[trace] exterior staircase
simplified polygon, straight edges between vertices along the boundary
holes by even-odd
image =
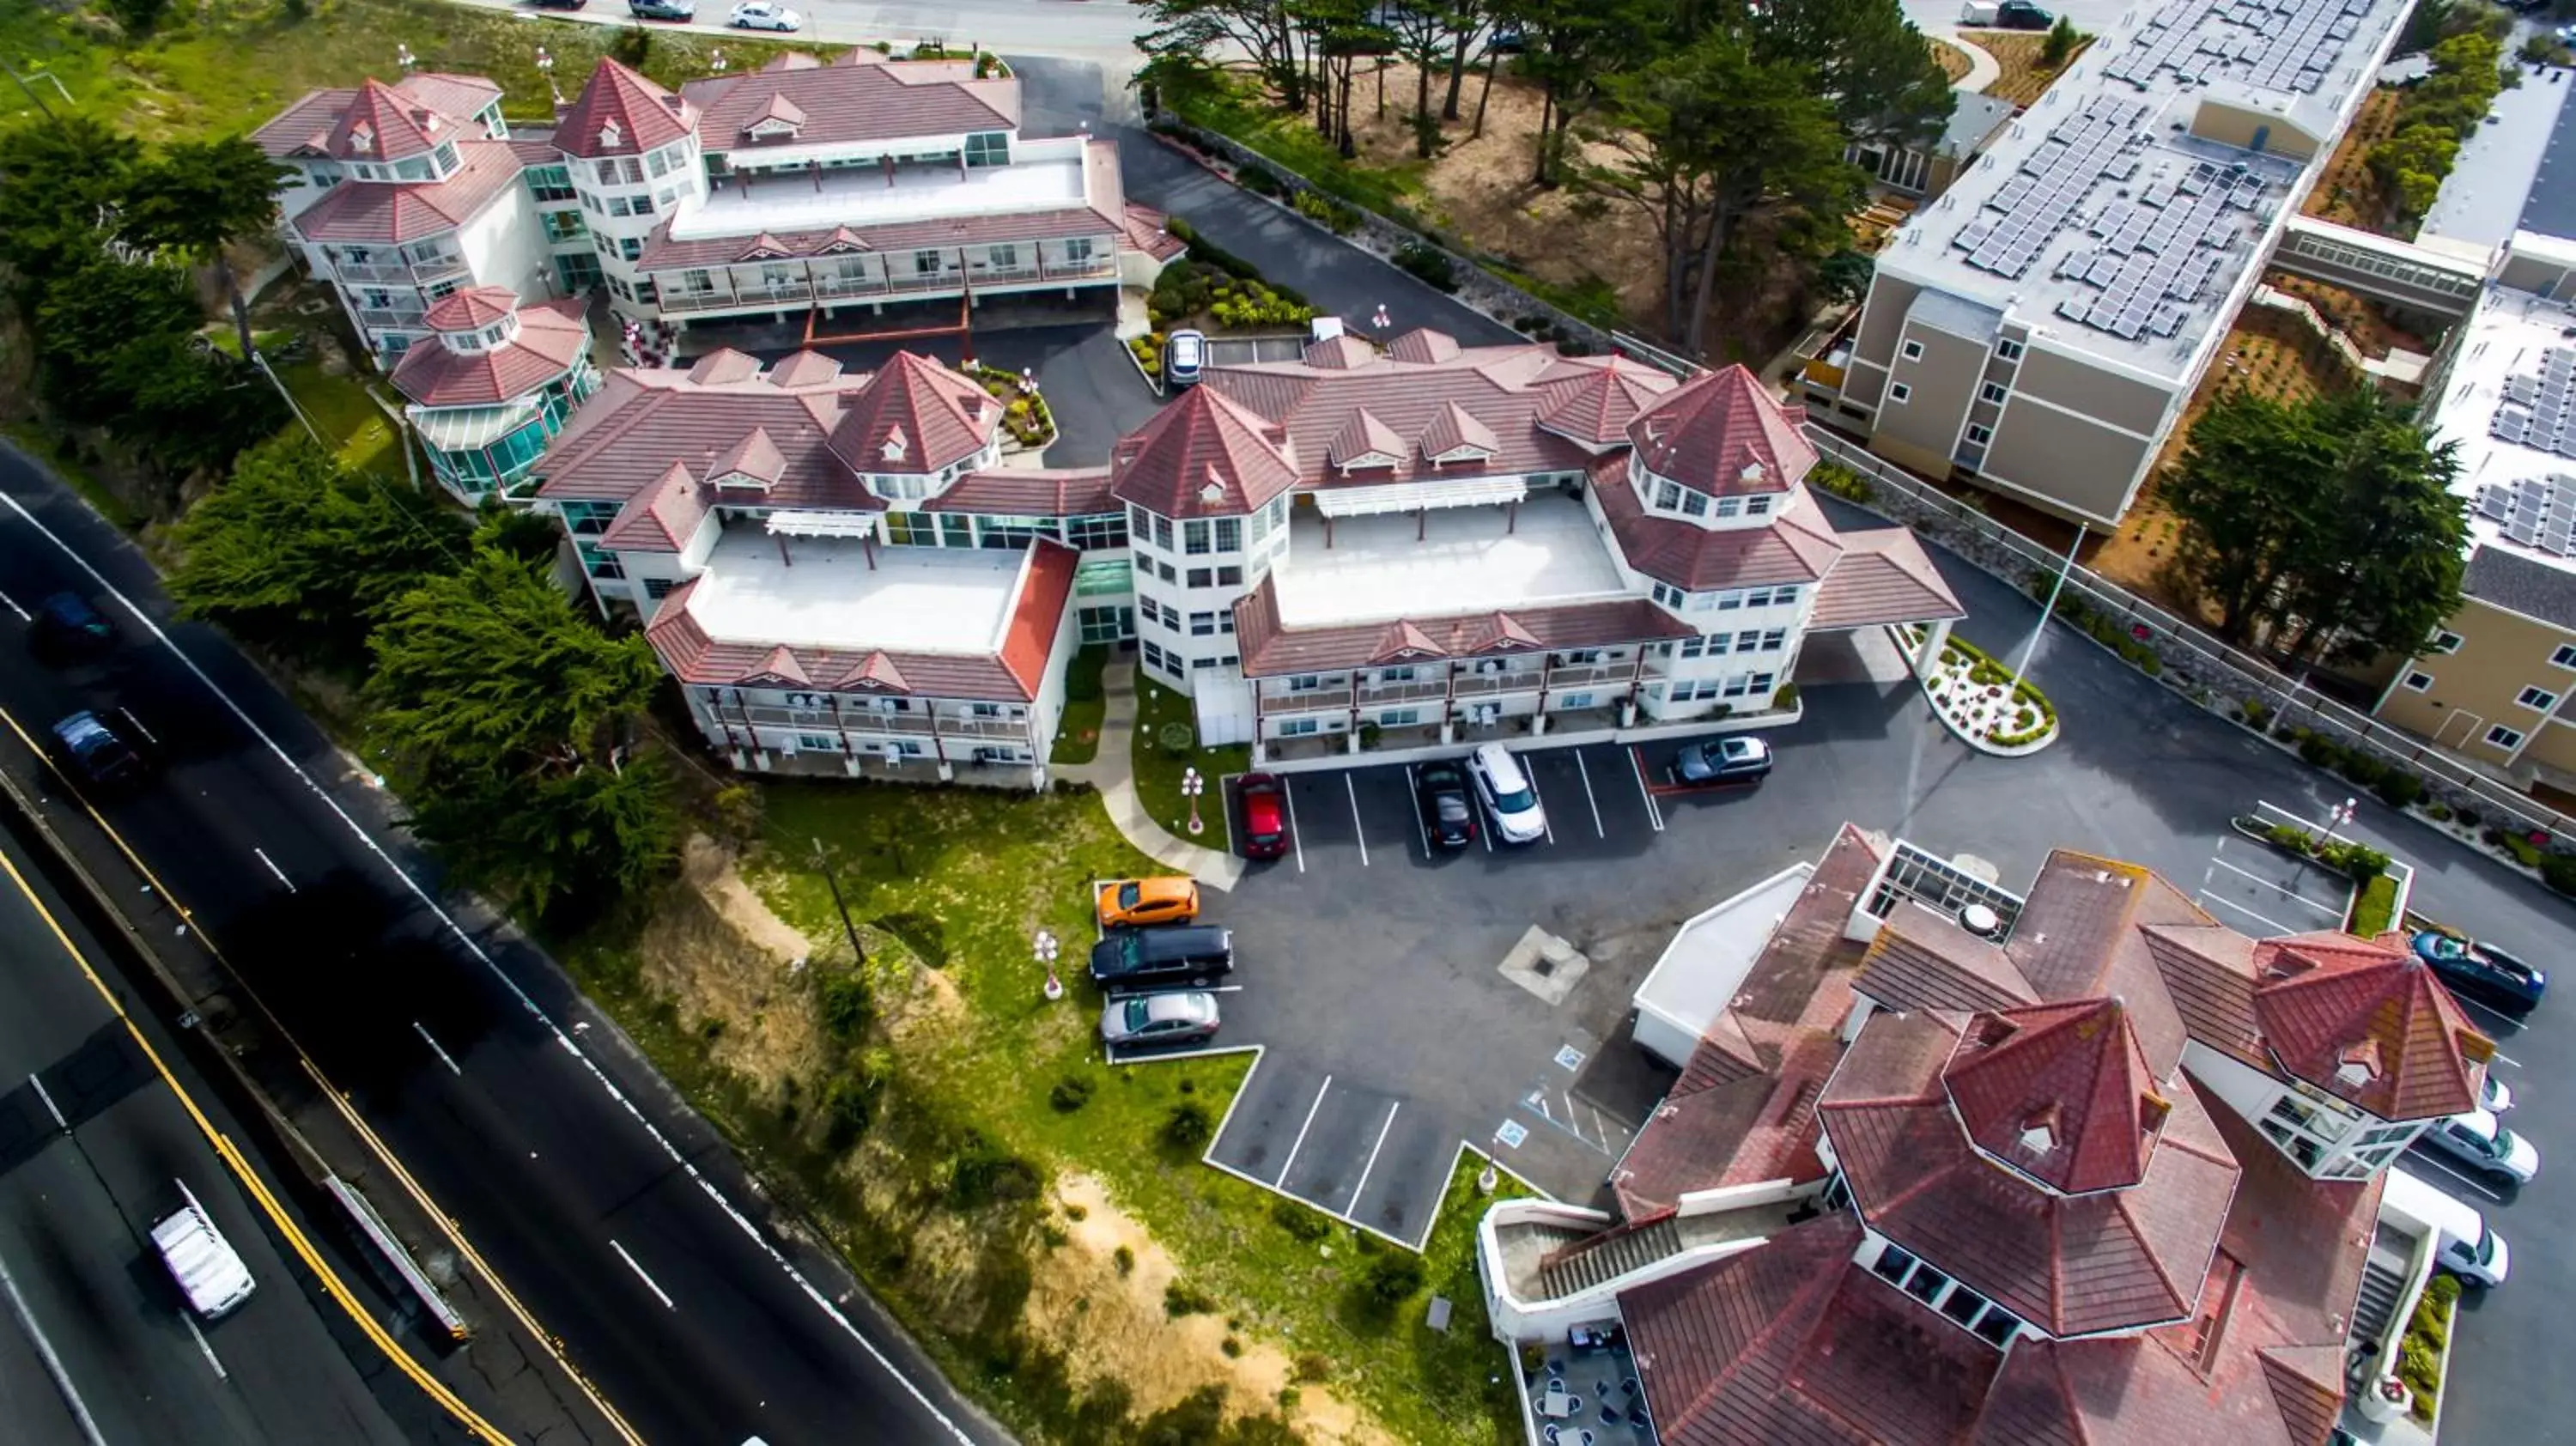
[[[2410,1277],[2411,1241],[2384,1225],[2378,1227],[2365,1267],[2348,1339],[2357,1344],[2367,1341],[2375,1346],[2386,1341]]]
[[[1563,1299],[1680,1252],[1686,1243],[1673,1211],[1668,1210],[1638,1221],[1595,1234],[1553,1250],[1541,1261],[1539,1273],[1545,1299]]]

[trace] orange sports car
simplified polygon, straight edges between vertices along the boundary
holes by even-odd
[[[1196,919],[1199,907],[1199,891],[1194,879],[1181,876],[1110,881],[1100,885],[1097,897],[1098,920],[1103,927],[1126,927],[1190,923]]]

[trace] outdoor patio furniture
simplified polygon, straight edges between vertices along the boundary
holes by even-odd
[[[1618,1424],[1623,1418],[1618,1410],[1604,1402],[1600,1408],[1601,1418],[1604,1424]]]
[[[1542,1434],[1544,1440],[1554,1446],[1559,1440],[1561,1428],[1553,1422],[1544,1426]]]
[[[1552,1386],[1540,1398],[1537,1404],[1540,1415],[1554,1419],[1563,1419],[1571,1416],[1580,1409],[1581,1399],[1566,1392],[1558,1387]]]

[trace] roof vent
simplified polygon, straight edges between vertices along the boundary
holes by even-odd
[[[1997,911],[1983,903],[1970,903],[1960,909],[1957,919],[1960,926],[1971,935],[1990,940],[2000,940],[2004,932],[2003,922]]]
[[[2046,1154],[2055,1147],[2054,1135],[2049,1125],[2043,1121],[2033,1123],[2022,1131],[2019,1140],[2021,1147],[2034,1154]]]

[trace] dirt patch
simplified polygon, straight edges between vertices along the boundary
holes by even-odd
[[[2046,43],[2045,33],[1981,30],[1966,38],[1995,59],[2000,72],[1996,80],[1985,88],[1985,94],[2025,108],[2036,103],[2043,91],[2063,72],[2064,66],[2048,67],[2040,59]],[[2066,64],[2071,64],[2091,45],[2093,38],[2088,36],[2070,54]]]
[[[2345,335],[2366,356],[2385,359],[2393,349],[2429,356],[2439,347],[2439,336],[2428,337],[2396,319],[2385,306],[2356,292],[2309,278],[2275,274],[2264,278],[2274,289],[2309,303],[2327,322]]]
[[[808,993],[792,974],[794,963],[812,952],[804,936],[776,918],[741,879],[730,852],[701,834],[691,838],[683,853],[684,889],[674,890],[645,931],[637,950],[648,986],[677,1009],[685,1025],[709,1041],[715,1062],[761,1086],[778,1089],[791,1079],[810,1081],[820,1076],[825,1052]]]
[[[1968,75],[1974,67],[1972,57],[1961,46],[1939,38],[1930,38],[1927,42],[1944,74],[1954,85]]]
[[[2389,202],[2366,160],[2369,150],[2394,132],[2404,93],[2393,87],[2378,87],[2366,97],[2303,206],[2304,215],[2383,234],[2397,235]]]
[[[1295,1407],[1286,1415],[1306,1440],[1320,1446],[1391,1446],[1395,1439],[1372,1418],[1317,1382],[1296,1380],[1295,1363],[1276,1347],[1244,1339],[1228,1329],[1225,1317],[1207,1313],[1171,1318],[1164,1309],[1164,1289],[1181,1274],[1167,1252],[1112,1200],[1097,1178],[1076,1174],[1063,1177],[1055,1188],[1068,1243],[1039,1259],[1024,1321],[1033,1336],[1065,1348],[1079,1369],[1123,1381],[1134,1393],[1138,1415],[1151,1414],[1210,1384],[1227,1387],[1232,1409],[1242,1415],[1278,1411],[1281,1389],[1296,1386]],[[1123,1248],[1132,1264],[1123,1274],[1118,1266]],[[1226,1354],[1227,1339],[1237,1340],[1240,1355]]]

